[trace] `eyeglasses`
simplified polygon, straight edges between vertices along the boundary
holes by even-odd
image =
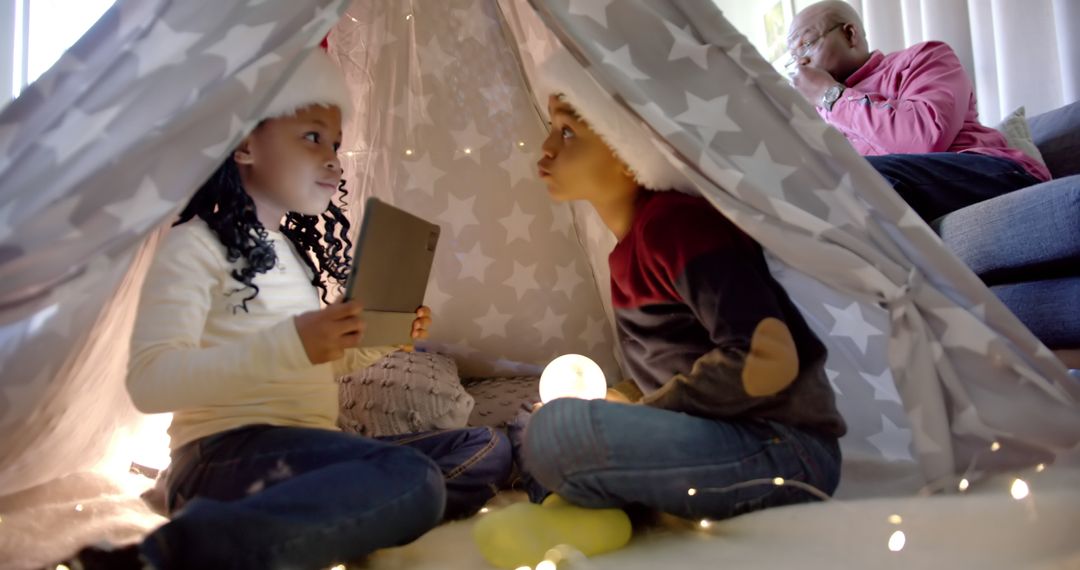
[[[846,23],[841,23],[833,26],[812,39],[803,42],[797,45],[792,52],[792,57],[789,61],[785,63],[785,68],[790,69],[797,65],[800,60],[812,54],[816,48],[815,47],[823,38],[833,31],[843,27]]]

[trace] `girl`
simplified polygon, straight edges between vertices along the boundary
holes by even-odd
[[[194,196],[160,247],[146,279],[133,335],[128,387],[135,405],[145,413],[174,412],[170,430],[173,462],[165,474],[167,505],[174,518],[139,545],[113,550],[87,548],[68,566],[90,568],[314,568],[359,558],[377,549],[411,542],[443,519],[469,516],[480,508],[509,475],[510,455],[506,437],[488,428],[437,432],[379,441],[337,431],[337,377],[379,359],[393,348],[358,349],[363,336],[362,308],[356,301],[320,307],[332,285],[343,285],[350,262],[347,219],[331,198],[343,187],[337,154],[348,93],[336,65],[320,50],[315,50],[269,107],[263,119]],[[432,318],[427,307],[418,309],[412,338],[425,339]]]
[[[474,532],[481,550],[493,564],[506,568],[537,564],[548,549],[566,543],[590,555],[618,548],[630,539],[631,523],[623,509],[658,511],[690,519],[721,519],[760,509],[812,500],[814,496],[785,481],[797,481],[831,494],[838,484],[840,465],[838,439],[846,430],[824,372],[826,351],[780,285],[771,277],[760,247],[701,197],[668,190],[686,186],[681,176],[652,145],[649,137],[603,92],[591,92],[592,80],[570,66],[546,71],[559,82],[562,94],[549,97],[551,129],[537,167],[554,201],[588,200],[618,241],[609,258],[613,309],[626,367],[642,396],[636,406],[609,391],[608,400],[557,399],[534,412],[523,436],[524,465],[539,486],[552,493],[542,505],[514,504],[479,521]]]

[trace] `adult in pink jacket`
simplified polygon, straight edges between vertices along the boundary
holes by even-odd
[[[1002,134],[979,123],[973,85],[953,50],[945,42],[924,42],[890,54],[869,50],[864,27],[858,14],[848,3],[838,0],[829,0],[808,6],[795,17],[788,38],[794,87],[815,106],[822,117],[846,136],[855,149],[866,157],[920,216],[929,221],[971,204],[1051,179],[1045,165],[1008,146]]]

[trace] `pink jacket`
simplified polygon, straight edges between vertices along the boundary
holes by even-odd
[[[824,119],[843,133],[860,154],[871,155],[946,152],[969,152],[1012,159],[1040,181],[1050,180],[1050,174],[1044,165],[1008,145],[1002,134],[979,123],[973,85],[952,49],[943,42],[925,42],[888,55],[875,50],[867,62],[846,80],[846,89],[831,111],[818,108]]]

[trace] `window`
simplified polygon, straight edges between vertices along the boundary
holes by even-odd
[[[10,86],[0,96],[5,98],[8,93],[13,98],[54,64],[67,49],[72,45],[114,4],[115,0],[0,0],[3,5],[3,13],[0,17],[1,37],[9,38],[0,49],[0,57],[4,60],[0,67],[5,76],[0,82],[1,86]]]

